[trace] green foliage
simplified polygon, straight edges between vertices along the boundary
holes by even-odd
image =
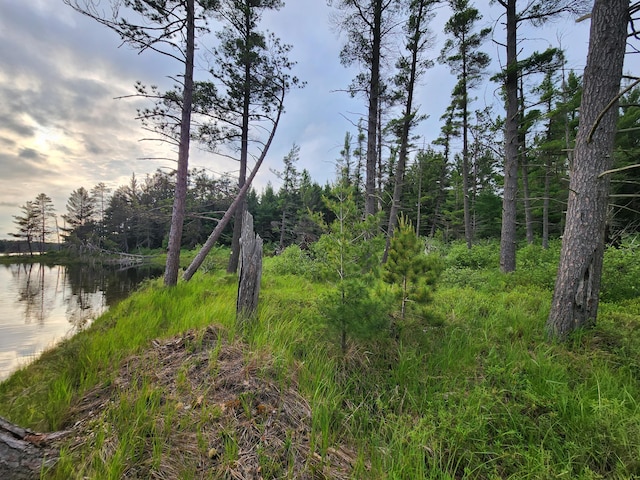
[[[202,272],[205,273],[226,270],[226,264],[227,266],[230,250],[227,246],[218,245],[210,250],[201,267]],[[192,255],[190,250],[189,252],[185,252],[185,262],[188,258],[190,263]],[[201,245],[196,245],[195,249],[198,251],[202,248]]]
[[[373,294],[371,278],[350,278],[339,281],[335,288],[319,298],[323,316],[330,328],[339,333],[342,349],[346,352],[347,344],[347,337],[352,337],[358,339],[363,339],[375,337],[386,331],[389,324],[388,310],[389,310],[388,302],[384,296]]]
[[[475,203],[476,228],[475,233],[476,237],[480,239],[496,238],[500,237],[501,225],[502,198],[489,189],[483,189],[477,196]]]
[[[619,248],[611,247],[605,251],[602,282],[601,289],[601,299],[610,302],[618,302],[623,300],[636,298],[640,296],[640,236],[636,236],[625,238]]]
[[[424,254],[424,243],[417,237],[411,222],[402,216],[392,238],[387,262],[384,267],[383,280],[390,285],[394,296],[400,303],[400,318],[403,322],[408,314],[421,316],[424,306],[431,301],[432,293],[435,288],[435,284],[442,270],[442,262],[439,256]]]
[[[518,249],[517,254],[518,270],[508,275],[503,275],[498,271],[496,251],[499,247],[495,241],[473,246],[472,250],[468,250],[464,244],[458,243],[453,244],[445,258],[448,267],[443,273],[440,283],[451,286],[468,287],[480,289],[484,291],[497,293],[518,286],[541,288],[549,290],[553,289],[557,272],[560,249],[561,245],[560,240],[549,241],[549,248],[545,249],[538,244],[528,244]]]
[[[89,192],[84,187],[80,187],[72,192],[66,204],[67,213],[62,216],[66,226],[62,229],[65,233],[65,241],[73,245],[78,246],[92,241],[94,235],[95,225],[95,203]]]
[[[334,198],[325,198],[328,207],[334,214],[336,219],[328,228],[328,233],[324,234],[313,247],[320,278],[329,281],[335,288],[321,299],[322,311],[328,325],[338,330],[342,350],[346,352],[348,336],[362,337],[367,331],[370,335],[377,331],[384,322],[384,302],[378,297],[372,296],[370,290],[376,279],[384,240],[376,235],[379,218],[372,215],[362,220],[355,204],[352,187],[340,185],[333,190]]]
[[[307,252],[302,250],[298,245],[294,244],[284,249],[280,254],[273,257],[264,267],[264,274],[287,275],[309,275],[314,269],[314,264]]]
[[[453,242],[445,259],[447,266],[464,267],[478,269],[496,267],[499,263],[499,245],[495,242],[485,242],[476,244],[469,250],[464,242]]]
[[[640,153],[640,89],[635,87],[620,100],[620,110],[614,155],[614,169],[622,169],[611,175],[611,202],[610,237],[617,242],[625,235],[640,233],[640,195],[638,194],[640,181],[640,169],[638,160]]]
[[[549,248],[545,249],[540,244],[528,244],[517,250],[517,259],[518,269],[513,274],[517,283],[521,285],[528,285],[553,290],[557,273],[561,244],[560,240],[553,240],[549,242]]]
[[[335,281],[348,276],[375,274],[379,264],[384,240],[378,233],[378,227],[380,220],[378,216],[370,215],[363,220],[355,204],[353,187],[334,187],[333,197],[324,197],[327,207],[336,219],[329,225],[324,224],[324,230],[330,232],[323,235],[312,247],[312,251],[321,271],[321,278],[326,280]],[[323,221],[318,218],[319,223]]]
[[[29,251],[32,255],[32,243],[37,234],[39,225],[37,209],[33,201],[28,201],[26,204],[20,207],[23,213],[23,215],[14,216],[14,222],[18,228],[17,233],[12,233],[11,235],[17,238],[21,238],[25,239],[28,245]]]

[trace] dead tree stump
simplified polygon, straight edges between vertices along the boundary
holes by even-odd
[[[59,455],[58,450],[50,443],[69,433],[64,431],[45,434],[36,433],[13,424],[0,416],[0,478],[7,479],[23,480],[40,478],[42,470],[55,464]]]
[[[257,312],[262,269],[263,240],[253,231],[253,217],[249,212],[245,211],[243,215],[243,227],[240,241],[241,249],[240,255],[239,282],[237,302],[237,320],[241,324],[250,319],[254,318]]]

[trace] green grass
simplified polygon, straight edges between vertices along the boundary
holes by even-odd
[[[191,282],[167,290],[157,280],[104,315],[86,331],[70,339],[0,385],[0,414],[19,424],[41,430],[55,430],[63,424],[73,401],[96,386],[109,384],[124,359],[147,348],[152,340],[212,324],[222,324],[230,340],[243,338],[254,356],[271,355],[270,371],[283,386],[291,386],[293,376],[312,409],[313,445],[323,455],[335,444],[350,444],[358,454],[352,478],[393,479],[495,479],[552,478],[583,479],[635,478],[640,476],[640,300],[631,294],[602,302],[597,327],[576,333],[565,343],[548,343],[543,334],[549,308],[559,245],[546,251],[534,246],[519,250],[520,272],[505,276],[486,263],[495,256],[496,245],[487,244],[478,249],[478,257],[455,246],[431,306],[433,321],[415,322],[396,339],[381,335],[370,341],[351,342],[348,352],[342,354],[337,337],[323,324],[319,300],[329,287],[303,275],[291,275],[278,259],[266,259],[258,320],[241,332],[234,327],[236,279],[220,273],[198,273]],[[125,471],[134,476],[142,461],[160,466],[170,438],[195,427],[182,422],[144,378],[148,371],[115,398],[105,415],[117,432],[118,444],[104,444],[113,436],[97,428],[92,448],[78,452],[64,451],[55,478],[120,478]],[[220,460],[232,464],[238,455],[234,431],[225,432]],[[196,430],[203,429],[219,412],[207,410]],[[178,374],[180,388],[190,392],[187,371]],[[604,276],[605,290],[625,279]],[[278,466],[264,457],[265,470],[280,471]],[[109,450],[109,462],[101,461],[98,451]],[[195,478],[195,472],[185,469],[180,478]]]

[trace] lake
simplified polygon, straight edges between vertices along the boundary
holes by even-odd
[[[124,269],[115,266],[85,265],[63,266],[49,266],[38,263],[0,265],[0,382],[6,378],[19,367],[37,358],[43,350],[51,347],[64,338],[84,328],[111,306],[128,296],[144,279],[162,275],[163,271],[160,267],[141,266]]]

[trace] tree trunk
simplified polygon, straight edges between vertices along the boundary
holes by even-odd
[[[420,174],[418,181],[417,203],[416,222],[416,234],[420,237],[421,219],[421,208],[422,200],[421,202],[422,192],[422,166],[421,163],[419,168]]]
[[[183,279],[186,281],[190,280],[195,273],[202,264],[208,253],[216,242],[231,219],[234,213],[240,204],[246,201],[246,195],[250,186],[267,154],[274,137],[282,114],[284,97],[286,90],[285,85],[282,86],[281,96],[279,100],[278,111],[272,130],[260,156],[247,180],[238,193],[236,197],[205,242],[201,249],[184,272]]]
[[[286,215],[286,205],[283,209],[281,219],[280,233],[279,246],[279,250],[281,253],[284,249],[285,239]]]
[[[506,273],[516,270],[516,232],[518,153],[518,124],[519,120],[517,54],[517,23],[516,0],[508,0],[506,12],[507,34],[507,52],[506,81],[505,85],[507,100],[505,126],[505,143],[504,182],[501,239],[500,262],[501,270]]]
[[[462,117],[463,140],[462,163],[463,199],[464,231],[466,244],[468,249],[472,249],[472,230],[470,204],[470,194],[471,196],[469,181],[470,174],[469,161],[469,146],[468,133],[469,129],[468,122],[468,100],[466,76],[466,62],[463,62],[463,68]]]
[[[542,232],[542,245],[543,249],[548,249],[549,243],[549,222],[550,200],[550,190],[552,167],[552,157],[550,152],[546,152],[545,155],[544,194],[543,205]],[[552,127],[551,113],[553,109],[553,95],[549,95],[547,102],[547,113],[550,117],[547,124],[546,141],[551,142],[553,136]],[[564,84],[564,66],[563,68],[563,86]],[[567,135],[566,130],[564,135]]]
[[[241,140],[240,163],[238,183],[238,188],[241,189],[244,185],[246,181],[249,143],[249,123],[252,86],[252,82],[251,73],[253,57],[249,52],[244,52],[245,57],[244,68],[244,76],[243,107],[241,131]],[[240,252],[240,238],[242,234],[242,222],[244,217],[244,213],[247,209],[247,203],[243,200],[235,211],[234,226],[231,248],[231,253],[227,269],[228,274],[237,272]],[[244,27],[247,38],[246,48],[249,48],[249,38],[253,31],[251,23],[251,6],[247,6],[244,19],[245,23]]]
[[[471,196],[469,181],[470,174],[469,161],[469,115],[468,108],[469,104],[468,91],[468,68],[467,64],[468,58],[466,47],[461,53],[462,69],[460,77],[461,95],[462,125],[463,143],[462,158],[463,206],[464,228],[465,239],[468,249],[472,249],[472,230],[470,204],[470,194]],[[462,44],[466,45],[466,38],[464,32],[459,40]]]
[[[51,442],[69,433],[65,431],[44,434],[36,433],[17,426],[0,417],[0,478],[16,480],[36,479],[41,478],[41,474],[44,468],[49,468],[56,463],[59,455],[57,449],[51,446]]]
[[[436,196],[433,214],[433,220],[431,224],[430,237],[434,237],[437,230],[438,220],[442,204],[444,203],[446,194],[445,185],[447,173],[447,168],[449,156],[449,143],[447,139],[445,146],[444,155],[445,160],[442,165],[439,178],[437,196]],[[421,197],[419,197],[419,201],[421,201]]]
[[[596,321],[604,250],[604,237],[610,178],[602,173],[611,169],[617,116],[617,98],[620,86],[625,50],[629,0],[596,0],[592,11],[589,51],[584,77],[584,87],[581,106],[581,117],[577,136],[570,181],[567,215],[560,260],[551,309],[547,323],[547,332],[551,337],[562,338],[577,328],[593,325]]]
[[[237,301],[237,320],[240,325],[255,317],[257,311],[262,271],[262,264],[263,242],[259,235],[255,234],[253,228],[253,217],[249,212],[245,211],[243,217],[243,228],[240,242],[241,246],[239,283]]]
[[[376,208],[375,182],[376,176],[377,144],[377,131],[380,85],[380,60],[382,11],[383,9],[382,0],[375,0],[374,13],[374,19],[372,35],[372,57],[370,74],[369,101],[368,113],[367,140],[366,172],[365,187],[365,215],[374,215]]]
[[[519,131],[521,132],[519,140],[522,175],[523,201],[524,205],[525,219],[526,239],[528,244],[533,244],[534,240],[533,219],[530,191],[529,187],[528,154],[526,144],[527,129],[525,122],[525,108],[524,96],[523,75],[520,75],[520,84],[519,88],[520,92],[519,100],[520,108],[520,127]]]
[[[186,204],[190,135],[191,113],[192,108],[193,86],[194,53],[195,47],[195,0],[186,0],[186,6],[187,22],[184,81],[180,131],[180,137],[176,183],[165,271],[163,283],[167,286],[176,286],[178,277],[180,252]]]
[[[551,157],[549,153],[546,153],[547,157],[545,163],[544,192],[543,208],[542,231],[542,245],[543,249],[548,249],[549,235],[549,219],[550,197],[551,162]]]
[[[400,148],[398,162],[396,168],[394,189],[387,231],[386,244],[382,260],[383,264],[387,262],[390,246],[397,220],[398,212],[400,208],[400,202],[403,190],[409,143],[409,136],[413,120],[413,98],[416,80],[418,73],[418,65],[420,50],[421,31],[425,6],[422,2],[416,13],[415,27],[410,45],[411,45],[411,63],[409,75],[409,80],[407,84],[407,94],[400,141]],[[416,234],[419,235],[419,216],[420,208],[418,208],[418,217]],[[420,203],[420,192],[418,195],[418,207]]]
[[[528,244],[534,244],[534,239],[533,218],[529,184],[529,177],[528,166],[526,163],[526,154],[523,149],[522,162],[522,175],[523,197],[525,216],[526,238]]]

